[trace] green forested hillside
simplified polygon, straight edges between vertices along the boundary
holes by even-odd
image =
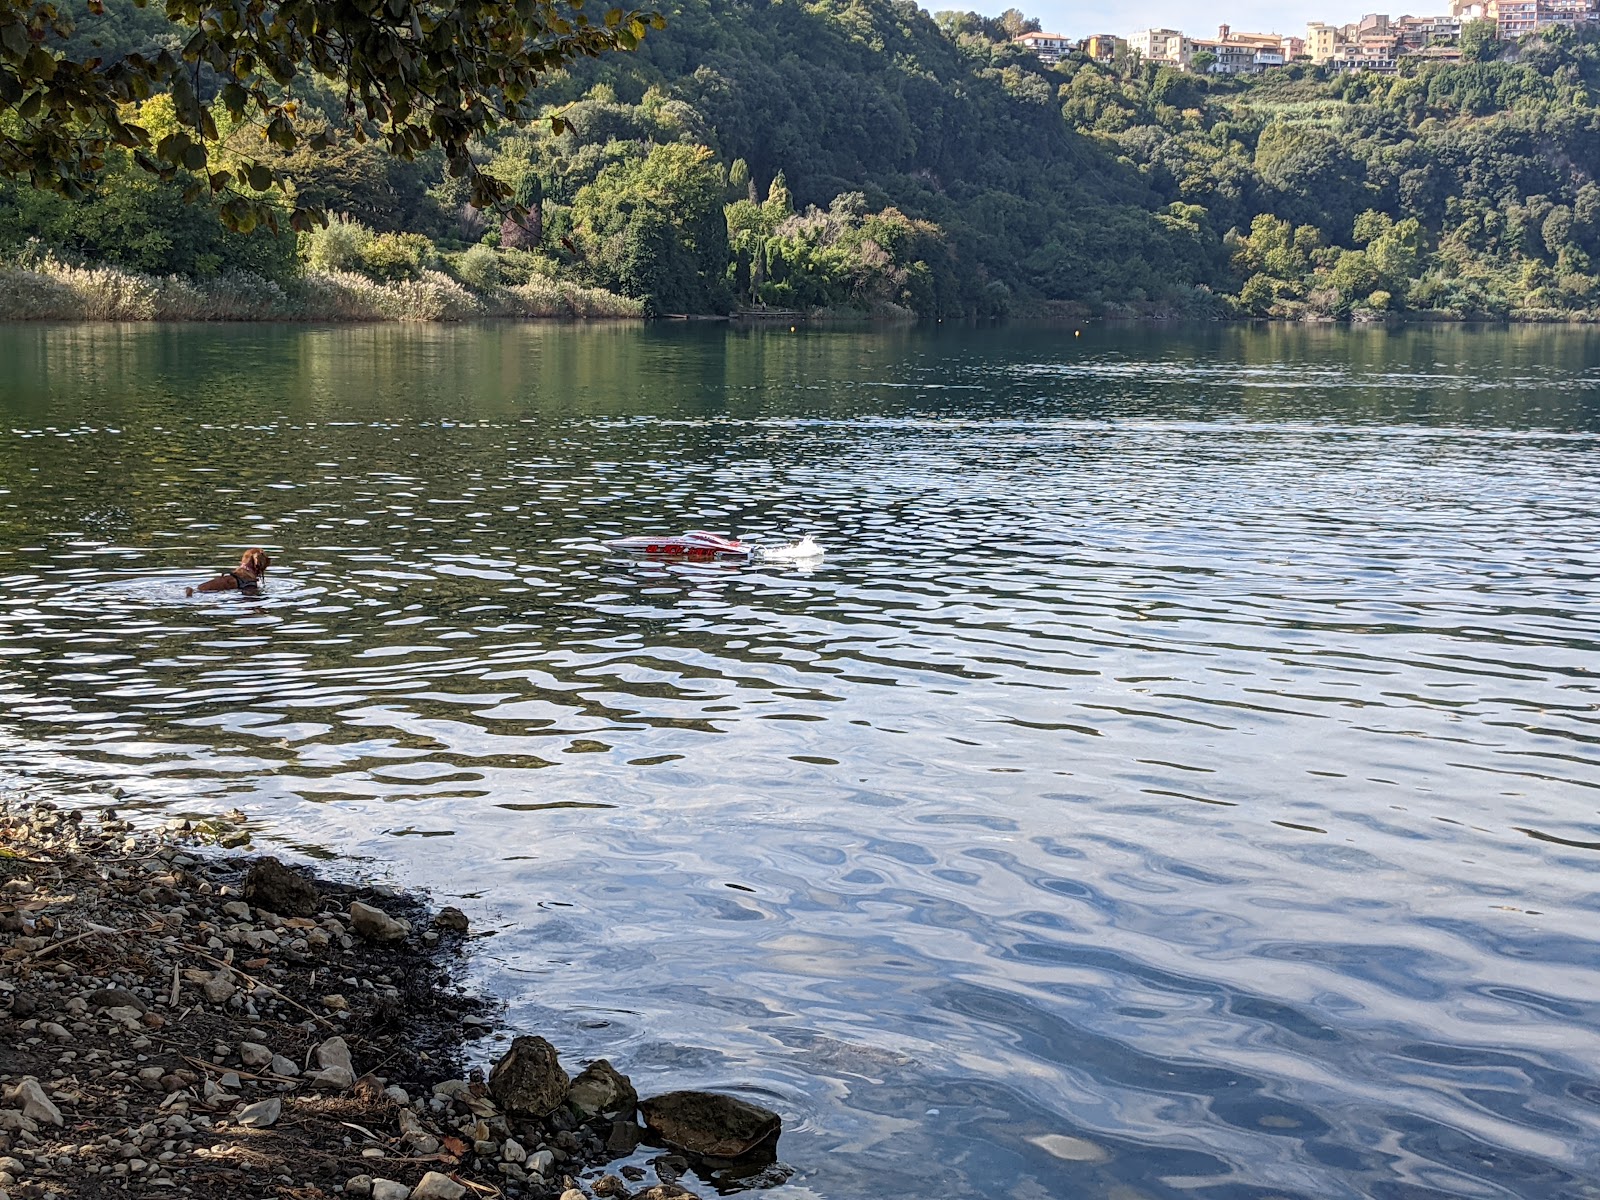
[[[184,208],[174,188],[114,161],[95,196],[75,204],[0,183],[0,247],[26,244],[157,273],[207,274],[237,264],[280,282],[309,267],[395,280],[441,272],[478,289],[560,278],[642,299],[650,312],[723,312],[736,305],[911,310],[927,316],[992,315],[1067,302],[1113,311],[1296,316],[1415,310],[1460,316],[1585,314],[1600,305],[1594,256],[1600,253],[1600,43],[1564,31],[1509,46],[1474,37],[1475,63],[1424,66],[1412,77],[1321,76],[1303,64],[1248,79],[1204,78],[1129,61],[1102,66],[1076,57],[1049,69],[1012,44],[1000,21],[882,0],[678,0],[636,53],[602,58],[551,80],[547,100],[566,128],[502,129],[478,149],[480,160],[517,190],[527,218],[477,214],[435,158],[401,163],[346,136],[333,150],[284,159],[296,189],[350,218],[295,243],[222,233],[205,208]],[[106,16],[79,29],[112,47],[162,35],[129,0],[106,0]],[[340,96],[307,95],[299,120],[349,133]]]

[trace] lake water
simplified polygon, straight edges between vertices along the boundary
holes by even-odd
[[[507,1000],[511,1024],[555,1040],[569,1066],[604,1053],[648,1092],[683,1085],[739,1090],[783,1112],[784,1200],[888,1197],[1543,1198],[1600,1195],[1600,335],[1579,331],[1172,329],[814,331],[500,325],[477,328],[3,327],[0,340],[0,783],[97,803],[111,784],[153,816],[247,810],[258,845],[458,902],[482,929],[476,980]],[[692,526],[779,544],[811,532],[828,551],[818,564],[673,565],[617,558],[598,539]],[[181,593],[255,543],[277,559],[260,599]]]

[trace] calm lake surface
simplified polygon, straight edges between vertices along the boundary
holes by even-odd
[[[1600,1195],[1600,336],[1582,331],[1163,330],[814,331],[500,325],[474,328],[0,327],[0,784],[98,804],[113,784],[153,817],[247,810],[258,845],[458,902],[482,929],[476,982],[506,999],[512,1025],[551,1037],[569,1066],[605,1054],[648,1092],[686,1085],[738,1090],[783,1112],[781,1200],[898,1197],[1536,1198]],[[617,558],[598,539],[692,526],[782,543],[811,532],[828,550],[818,564],[670,565]],[[254,543],[277,559],[260,599],[181,593]]]

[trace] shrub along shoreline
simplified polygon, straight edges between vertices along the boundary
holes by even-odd
[[[249,272],[229,272],[205,279],[151,275],[112,266],[75,266],[50,258],[25,265],[0,265],[0,321],[83,321],[444,322],[491,318],[605,319],[642,317],[643,303],[602,290],[538,277],[520,285],[470,288],[440,271],[422,271],[417,278],[380,281],[352,271],[309,269],[300,277],[281,284]]]

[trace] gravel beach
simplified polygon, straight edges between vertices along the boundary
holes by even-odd
[[[241,840],[224,826],[138,831],[112,813],[57,808],[43,801],[0,801],[0,1200],[174,1195],[209,1200],[351,1196],[385,1200],[462,1200],[466,1196],[574,1200],[596,1197],[679,1200],[695,1195],[676,1181],[692,1169],[704,1180],[723,1173],[757,1186],[788,1175],[774,1160],[778,1115],[729,1097],[686,1091],[640,1102],[629,1081],[602,1059],[569,1078],[548,1041],[496,1032],[496,1007],[464,993],[456,981],[470,937],[464,915],[388,891],[330,883],[267,859],[227,856],[216,843]],[[604,1164],[633,1155],[641,1141],[662,1147],[656,1157],[608,1172]],[[463,1070],[467,1061],[500,1058],[491,1072]]]

